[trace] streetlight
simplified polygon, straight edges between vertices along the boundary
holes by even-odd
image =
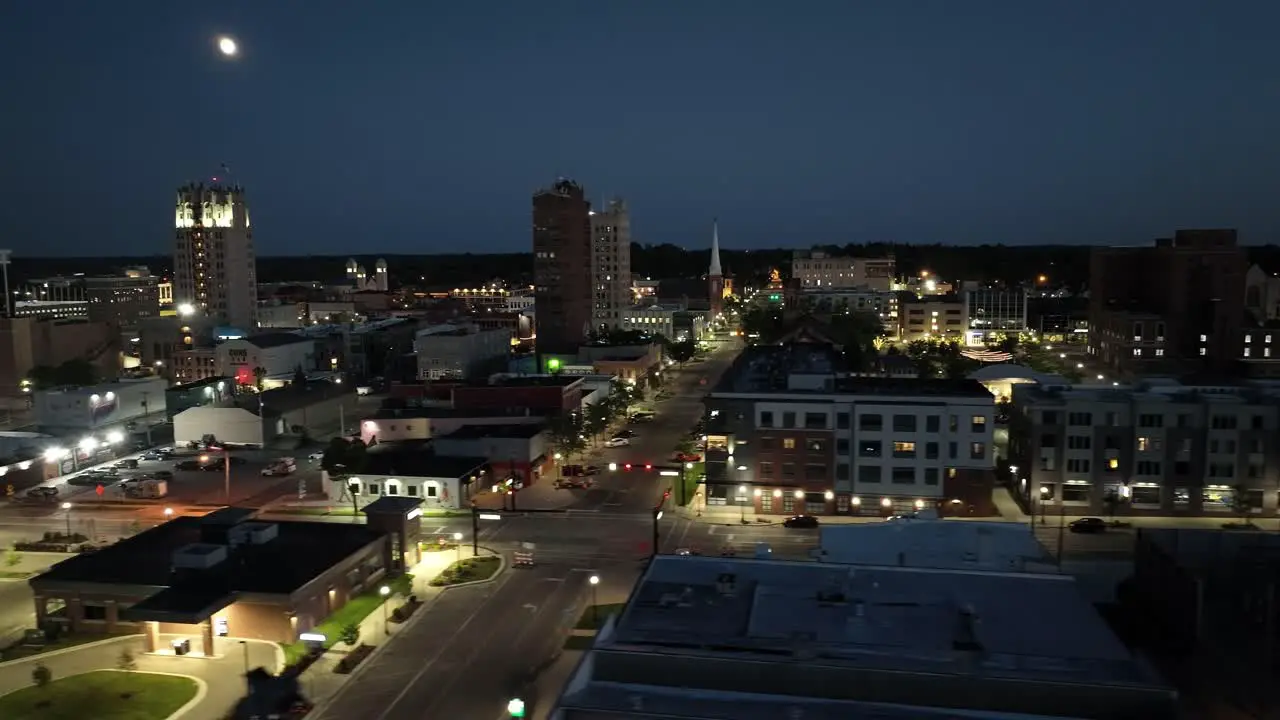
[[[163,509],[163,514],[166,520],[166,521],[172,518],[174,511],[172,507],[167,507]]]
[[[1046,509],[1045,505],[1049,491],[1049,488],[1042,485],[1039,489],[1040,498],[1039,499],[1041,519],[1041,524],[1043,527],[1046,523]]]
[[[189,303],[182,303],[178,305],[177,310],[179,315],[185,317],[195,314],[195,309],[193,305]]]
[[[61,505],[61,509],[65,511],[66,533],[67,538],[70,539],[72,534],[71,517],[72,503],[68,502],[63,502]]]
[[[461,542],[463,538],[463,534],[460,532],[453,533],[453,537],[457,551],[458,562],[461,562],[462,558],[462,547]]]
[[[379,588],[379,594],[383,599],[384,621],[384,634],[389,635],[389,628],[388,601],[391,590],[390,586],[384,585]]]
[[[243,648],[244,662],[244,669],[248,694],[252,694],[252,685],[249,678],[250,665],[249,647],[246,640],[240,640],[239,643]]]
[[[588,580],[592,590],[592,616],[593,624],[598,630],[599,625],[598,618],[598,587],[600,580],[599,576],[595,575],[591,575]]]

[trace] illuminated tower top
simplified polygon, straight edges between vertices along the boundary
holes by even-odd
[[[713,220],[713,234],[710,259],[710,265],[708,275],[711,277],[718,277],[722,276],[718,238],[718,220]]]
[[[196,227],[213,228],[231,228],[246,229],[250,227],[250,221],[245,200],[245,193],[243,187],[230,185],[193,183],[178,188],[175,212],[175,227],[179,229]]]

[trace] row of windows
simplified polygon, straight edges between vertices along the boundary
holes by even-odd
[[[1211,454],[1235,454],[1238,446],[1236,439],[1228,438],[1209,438],[1206,444],[1207,452]],[[1164,446],[1161,437],[1144,437],[1136,437],[1135,444],[1137,452],[1160,452]],[[1092,435],[1067,435],[1067,450],[1092,450]],[[1262,438],[1249,438],[1244,443],[1245,451],[1253,454],[1265,452]],[[1188,453],[1192,451],[1193,442],[1191,438],[1180,438],[1174,451],[1181,453]],[[1054,448],[1058,446],[1057,436],[1053,434],[1042,434],[1040,448]],[[1119,451],[1119,443],[1114,437],[1106,437],[1104,441],[1104,450]]]
[[[1232,478],[1236,476],[1236,465],[1229,463],[1208,463],[1205,472],[1206,476],[1212,478]],[[1163,462],[1143,460],[1134,464],[1134,476],[1163,476]],[[1092,469],[1091,459],[1073,458],[1066,461],[1066,471],[1075,474],[1089,474]],[[1262,478],[1264,474],[1264,466],[1257,463],[1251,463],[1245,466],[1245,476],[1252,479]],[[1173,465],[1173,476],[1191,476],[1191,463],[1187,461],[1175,461]],[[1054,458],[1041,458],[1040,470],[1051,471],[1055,469]],[[1109,458],[1104,467],[1108,473],[1119,471],[1119,462]]]
[[[899,441],[888,443],[892,448],[892,457],[899,459],[915,459],[921,450],[918,446],[923,445],[923,456],[927,459],[939,459],[940,442],[918,443],[914,441]],[[858,456],[866,458],[876,458],[884,456],[886,442],[878,440],[866,440],[858,443]],[[798,445],[796,438],[781,438],[780,444],[772,437],[762,437],[758,441],[761,452],[772,451],[780,448],[784,450],[796,450]],[[803,447],[805,451],[818,453],[825,452],[828,446],[828,441],[810,438],[803,441]],[[986,444],[982,442],[971,442],[969,446],[969,459],[981,460],[986,458]],[[836,455],[848,455],[850,446],[849,439],[840,438],[835,441]],[[956,459],[959,454],[959,442],[948,442],[950,459]]]
[[[758,427],[791,429],[800,427],[804,429],[819,430],[828,429],[828,417],[826,413],[818,412],[805,412],[801,418],[803,425],[797,425],[798,413],[791,411],[780,412],[780,424],[775,425],[775,411],[761,411]],[[890,422],[893,432],[919,432],[919,416],[914,414],[892,414]],[[884,431],[885,426],[885,415],[865,413],[858,415],[858,430],[872,432]],[[986,417],[982,415],[972,415],[969,420],[969,430],[973,433],[985,432],[987,425]],[[927,415],[925,419],[925,432],[940,432],[942,417],[938,415]],[[850,429],[850,413],[839,411],[836,415],[836,429]],[[960,416],[950,414],[948,428],[952,432],[958,431],[960,426]]]
[[[1214,414],[1209,418],[1209,428],[1217,430],[1239,430],[1240,420],[1238,415],[1226,415]],[[1142,428],[1164,428],[1166,415],[1157,413],[1139,413],[1135,425]],[[1067,426],[1086,427],[1094,427],[1094,412],[1068,412],[1066,416]],[[1172,427],[1183,428],[1193,427],[1191,414],[1182,413],[1174,416]],[[1120,412],[1106,412],[1102,418],[1101,427],[1119,427]],[[1059,425],[1059,413],[1055,411],[1041,411],[1041,423],[1047,425]],[[1249,418],[1249,428],[1255,430],[1265,429],[1265,416],[1256,413]]]
[[[936,467],[918,468],[914,466],[885,466],[873,464],[860,464],[858,468],[857,481],[861,483],[879,483],[887,480],[893,484],[912,484],[917,482],[918,474],[926,485],[937,485],[942,471]],[[770,462],[762,462],[757,466],[761,481],[776,480],[793,481],[798,478],[796,465],[792,463],[781,463],[776,466]],[[803,480],[808,481],[825,481],[830,479],[828,466],[820,464],[805,464],[803,468]],[[850,465],[846,463],[838,463],[835,467],[835,480],[846,481],[850,476]]]

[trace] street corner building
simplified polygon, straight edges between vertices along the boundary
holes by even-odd
[[[228,644],[244,638],[291,644],[357,595],[374,591],[381,580],[417,563],[421,503],[407,498],[389,498],[364,508],[368,524],[354,525],[313,522],[266,522],[255,520],[255,510],[229,507],[202,517],[179,517],[95,552],[74,556],[29,581],[34,596],[37,626],[60,625],[65,632],[94,634],[143,633],[147,653],[215,656],[229,653]]]
[[[324,474],[324,486],[329,500],[335,504],[352,503],[362,507],[382,499],[401,498],[419,503],[428,509],[459,509],[469,507],[472,496],[487,489],[489,459],[485,457],[443,455],[428,441],[377,442],[365,453],[365,463],[359,474],[337,475]]]
[[[840,355],[827,345],[798,343],[787,345],[751,348],[743,352],[705,399],[707,436],[705,505],[740,506],[764,515],[821,514],[888,516],[930,509],[946,516],[993,516],[995,397],[975,380],[853,377],[841,371]]]

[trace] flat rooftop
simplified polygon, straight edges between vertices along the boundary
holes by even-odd
[[[660,556],[652,562],[603,647],[681,651],[713,659],[730,657],[780,663],[802,654],[807,663],[905,672],[977,675],[1052,682],[1115,684],[1147,684],[1155,678],[1130,654],[1082,597],[1072,578],[1062,575],[817,564],[782,561]]]
[[[487,418],[492,417],[507,418],[528,418],[530,422],[543,423],[545,418],[540,414],[534,415],[524,408],[494,408],[460,409],[442,406],[425,407],[381,408],[364,419],[371,421],[376,421],[399,419],[416,419]]]
[[[173,570],[173,555],[180,548],[205,542],[206,518],[179,517],[94,552],[76,555],[59,563],[30,581],[34,588],[48,582],[63,582],[147,586],[174,589],[174,594],[198,597],[225,592],[289,594],[330,569],[334,565],[382,537],[383,533],[363,525],[296,521],[272,522],[278,529],[278,536],[265,544],[248,546],[235,553],[234,557],[209,570],[192,573],[178,583]],[[235,572],[220,572],[232,568]]]
[[[466,440],[473,440],[491,438],[518,439],[530,439],[535,437],[545,430],[543,424],[528,424],[472,425],[464,425],[447,435],[437,436],[437,439]]]
[[[720,379],[712,394],[758,394],[880,396],[911,397],[968,397],[992,400],[993,396],[980,382],[968,379],[936,379],[857,377],[845,376],[842,356],[826,344],[797,342],[779,346],[757,346],[744,351]],[[831,381],[820,388],[807,388],[792,382],[797,376],[827,375]]]
[[[366,453],[366,464],[361,474],[373,475],[460,479],[474,474],[490,461],[485,457],[455,457],[435,454],[430,441],[405,441],[401,442],[379,442],[370,447]]]
[[[490,389],[536,387],[567,387],[581,381],[581,375],[530,375],[501,377],[490,380],[460,385],[458,389]]]
[[[1280,388],[1264,382],[1227,382],[1211,385],[1189,385],[1170,378],[1150,378],[1133,385],[1110,386],[1104,385],[1072,384],[1036,386],[1026,384],[1014,386],[1013,392],[1017,402],[1023,404],[1066,405],[1070,403],[1130,403],[1184,405],[1209,405],[1213,406],[1275,403],[1280,397]]]

